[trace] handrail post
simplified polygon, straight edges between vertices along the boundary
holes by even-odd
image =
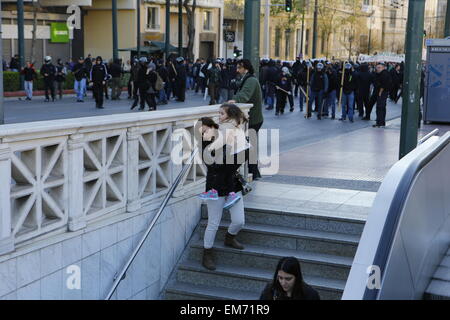
[[[77,231],[85,228],[87,224],[83,206],[83,165],[84,161],[83,156],[83,140],[84,136],[81,134],[70,135],[68,142],[68,163],[69,171],[68,169],[69,193],[68,231]]]
[[[14,238],[11,231],[12,229],[12,215],[10,203],[11,181],[11,150],[7,144],[0,144],[0,214],[0,255],[14,251]]]
[[[128,128],[127,135],[127,146],[128,150],[127,155],[128,159],[127,164],[128,165],[127,172],[128,172],[127,179],[128,188],[127,197],[127,212],[135,212],[141,208],[141,203],[139,200],[139,183],[137,183],[139,180],[139,128],[135,127],[130,127],[132,128]]]

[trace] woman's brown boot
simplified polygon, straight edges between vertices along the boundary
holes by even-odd
[[[237,249],[242,250],[244,249],[244,246],[237,241],[235,237],[237,236],[231,235],[231,234],[227,232],[225,238],[224,245],[227,246]]]
[[[203,258],[202,265],[207,269],[211,270],[215,270],[216,268],[213,257],[213,250],[212,248],[210,249],[204,249],[203,254]]]

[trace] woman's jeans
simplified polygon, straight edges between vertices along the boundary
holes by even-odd
[[[208,222],[204,237],[204,249],[212,249],[216,235],[222,216],[223,211],[223,207],[226,201],[226,197],[219,197],[218,200],[207,200],[208,218]],[[231,216],[231,223],[228,229],[228,233],[232,235],[237,235],[243,227],[245,223],[244,206],[241,192],[236,193],[242,198],[228,210]]]

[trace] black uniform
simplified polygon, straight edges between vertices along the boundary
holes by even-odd
[[[49,63],[42,65],[40,72],[41,74],[44,78],[44,86],[46,101],[49,101],[49,96],[48,91],[50,90],[53,102],[55,99],[55,85],[56,69],[54,65],[50,63]]]
[[[56,80],[57,88],[59,95],[60,99],[62,99],[63,95],[63,83],[65,82],[66,78],[66,76],[64,70],[64,65],[60,64],[59,63],[56,67]]]
[[[370,118],[370,113],[367,111],[371,108],[369,106],[370,100],[370,92],[371,86],[374,80],[374,75],[371,73],[369,71],[368,65],[362,65],[359,71],[356,75],[357,84],[357,88],[356,101],[359,113],[359,116],[364,116],[365,112],[365,119]]]
[[[175,80],[174,91],[176,94],[178,103],[179,102],[183,102],[185,101],[186,81],[187,76],[186,69],[183,63],[181,62],[176,64],[176,75]]]
[[[99,108],[103,108],[103,94],[105,85],[108,78],[108,73],[106,67],[103,63],[99,63],[101,64],[96,64],[92,67],[91,74],[91,80],[93,83],[93,89],[94,97],[96,101],[96,107]]]
[[[387,70],[384,70],[376,76],[374,83],[374,90],[370,102],[370,109],[368,112],[367,117],[370,117],[371,112],[375,103],[376,103],[376,112],[377,116],[376,123],[377,126],[385,126],[386,110],[386,105],[388,96],[390,92],[391,88],[392,81],[391,76]]]

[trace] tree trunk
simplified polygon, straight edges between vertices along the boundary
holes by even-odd
[[[34,64],[35,62],[36,41],[37,25],[37,15],[39,7],[40,6],[39,1],[35,1],[37,2],[33,2],[33,21],[32,38],[31,49],[30,62]]]
[[[194,59],[194,55],[193,51],[195,38],[195,18],[196,0],[193,0],[192,6],[189,5],[190,1],[191,0],[184,0],[183,5],[185,9],[187,14],[188,30],[188,38],[187,57],[188,59],[193,60]]]

